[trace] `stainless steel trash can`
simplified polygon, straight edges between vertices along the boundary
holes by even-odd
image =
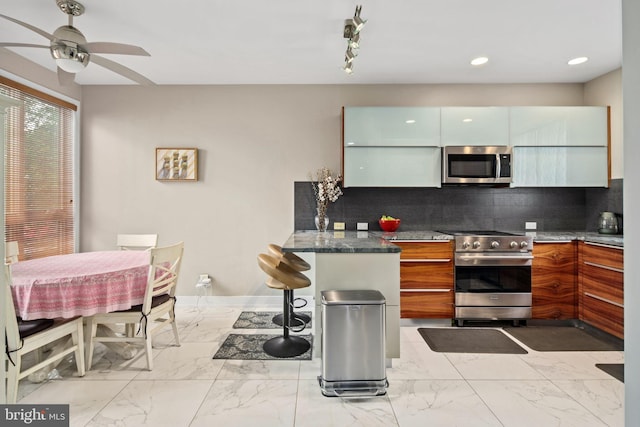
[[[384,395],[388,386],[386,375],[385,350],[385,319],[386,301],[381,292],[374,290],[330,290],[321,292],[322,309],[321,314],[321,374],[318,379],[322,393],[326,396],[340,396],[347,397]]]

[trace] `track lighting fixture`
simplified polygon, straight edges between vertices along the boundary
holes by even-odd
[[[343,37],[348,40],[348,46],[345,55],[345,63],[343,70],[348,74],[353,74],[353,61],[357,54],[357,50],[360,46],[360,32],[366,23],[367,21],[362,19],[360,16],[362,6],[356,6],[354,17],[345,20],[344,23]]]

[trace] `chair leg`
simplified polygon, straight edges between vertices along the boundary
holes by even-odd
[[[88,335],[87,339],[88,343],[86,350],[86,356],[85,360],[86,364],[86,369],[90,370],[92,367],[92,361],[94,350],[95,343],[94,338],[96,337],[97,329],[97,324],[92,316],[87,321],[87,327]]]
[[[147,365],[147,369],[152,372],[153,367],[152,346],[152,338],[150,334],[145,340],[145,349]]]
[[[17,400],[18,389],[19,383],[19,376],[21,368],[21,356],[16,353],[12,353],[12,359],[15,364],[15,366],[9,361],[7,361],[8,365],[7,378],[7,404],[15,404]]]
[[[83,325],[82,321],[77,321],[77,330],[72,336],[73,345],[77,347],[75,351],[75,358],[77,370],[80,377],[84,376],[86,367],[85,364],[85,345],[84,340]]]
[[[177,325],[175,317],[175,312],[173,307],[169,313],[170,320],[172,324],[172,327],[175,339],[175,345],[177,346],[181,346],[178,331]]]

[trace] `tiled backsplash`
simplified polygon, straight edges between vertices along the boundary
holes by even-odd
[[[349,188],[343,189],[344,194],[327,208],[332,230],[334,221],[345,222],[347,230],[355,230],[357,222],[368,222],[370,230],[380,230],[376,220],[384,214],[402,219],[401,230],[451,230],[455,229],[478,230],[503,230],[524,231],[525,221],[537,221],[537,229],[541,231],[596,231],[600,211],[611,211],[622,215],[622,179],[611,180],[611,188],[499,188],[475,186],[460,186],[439,188]],[[315,201],[310,182],[294,182],[295,230],[314,229]]]

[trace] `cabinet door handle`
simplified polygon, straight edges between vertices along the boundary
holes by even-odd
[[[452,292],[452,289],[446,288],[442,288],[440,289],[401,289],[401,293],[406,292]]]
[[[613,267],[603,265],[596,263],[585,261],[584,260],[584,264],[587,265],[595,267],[612,271],[622,273],[624,273],[624,270]]]
[[[405,262],[408,263],[424,262],[431,263],[447,263],[451,261],[451,259],[401,259],[401,263]]]
[[[586,245],[596,246],[601,247],[615,249],[619,250],[623,250],[624,249],[618,246],[605,244],[599,243],[589,242],[585,242]]]
[[[614,305],[621,308],[624,308],[624,305],[610,300],[596,295],[592,294],[588,292],[585,292],[584,295],[601,301],[609,304]]]

